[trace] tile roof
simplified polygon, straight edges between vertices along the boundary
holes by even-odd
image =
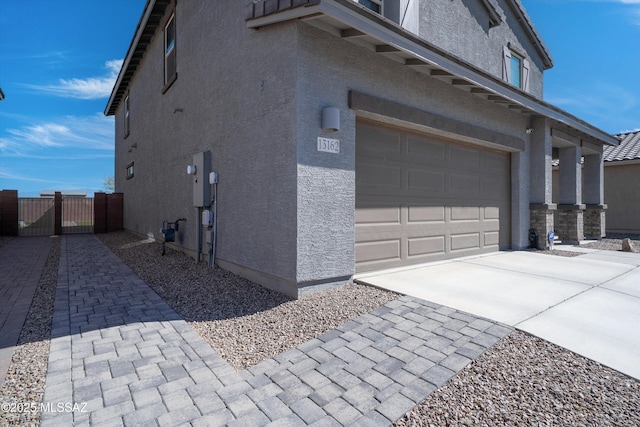
[[[603,154],[605,162],[632,160],[640,159],[640,130],[616,135],[620,142],[619,146],[605,146]]]

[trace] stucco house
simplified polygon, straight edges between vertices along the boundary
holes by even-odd
[[[529,246],[530,229],[537,230],[539,247],[545,247],[547,234],[554,229],[577,241],[585,234],[604,236],[603,146],[619,144],[616,138],[543,100],[543,72],[553,66],[551,56],[519,0],[277,0],[237,1],[148,0],[104,114],[115,116],[115,190],[124,193],[124,228],[159,239],[162,222],[184,217],[174,246],[192,254],[205,252],[212,235],[199,223],[210,202],[206,171],[217,171],[215,262],[222,267],[294,297],[306,287],[347,281],[357,273]],[[560,160],[560,204],[552,203],[552,155],[556,151]],[[561,213],[554,225],[554,211]]]
[[[615,135],[621,141],[617,147],[609,146],[605,147],[604,152],[605,200],[607,206],[606,229],[607,233],[613,233],[640,234],[640,131],[636,131]]]

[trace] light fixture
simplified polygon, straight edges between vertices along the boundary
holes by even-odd
[[[528,128],[524,131],[527,132],[525,133],[529,135],[533,133],[534,129],[532,128]]]
[[[187,174],[190,175],[195,175],[196,173],[196,165],[193,165],[191,164],[187,166]]]
[[[340,110],[335,107],[325,107],[322,111],[322,120],[321,122],[322,126],[322,130],[328,132],[336,132],[340,130]]]

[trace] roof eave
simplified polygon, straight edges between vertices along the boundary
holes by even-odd
[[[146,4],[122,65],[104,112],[105,116],[114,115],[132,77],[146,50],[146,48],[154,34],[159,22],[164,15],[167,6],[170,4],[171,0],[147,0]]]
[[[518,20],[522,23],[527,35],[534,45],[543,60],[544,68],[546,70],[553,67],[553,60],[549,50],[546,46],[541,37],[537,31],[524,7],[520,1],[521,0],[507,0],[516,14]]]
[[[371,11],[350,0],[302,0],[298,3],[306,2],[309,7],[296,7],[281,11],[276,10],[254,18],[246,17],[248,27],[256,28],[294,19],[306,20],[312,25],[317,25],[325,16],[343,28],[336,28],[335,32],[345,39],[369,37],[382,49],[375,49],[382,54],[410,57],[404,64],[415,69],[425,68],[430,75],[447,80],[453,85],[467,88],[473,93],[488,94],[496,97],[496,101],[527,114],[543,116],[564,124],[605,144],[617,146],[618,140],[611,135],[561,109],[531,95],[455,56],[425,41],[386,18]],[[326,28],[326,22],[321,26]]]

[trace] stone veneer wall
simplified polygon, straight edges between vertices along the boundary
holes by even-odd
[[[584,239],[584,205],[558,205],[558,222],[556,225],[556,233],[564,243],[577,243]]]
[[[530,207],[530,228],[536,230],[538,234],[538,249],[548,249],[550,245],[547,238],[549,232],[554,229],[554,213],[556,209],[556,205],[552,204],[532,204]]]
[[[591,238],[600,239],[606,236],[606,232],[605,211],[607,207],[606,205],[587,205],[584,215],[583,221],[584,223],[584,236],[587,238]]]

